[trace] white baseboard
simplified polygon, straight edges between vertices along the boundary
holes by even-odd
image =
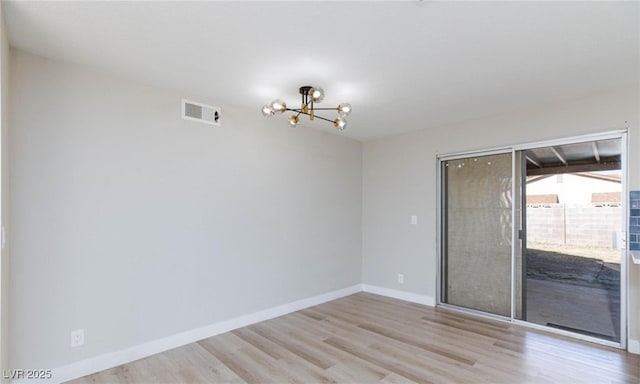
[[[59,383],[71,380],[140,359],[210,337],[249,325],[277,317],[306,308],[353,294],[362,291],[362,285],[358,284],[350,287],[300,300],[206,326],[138,345],[122,350],[101,355],[53,369],[51,381],[44,380],[30,381],[23,380],[13,381],[11,383]]]
[[[628,352],[634,354],[640,354],[640,340],[629,339],[628,341],[627,348]]]
[[[364,284],[362,286],[362,290],[366,292],[398,299],[430,306],[435,306],[435,298],[430,296],[417,294],[404,291],[397,290]]]

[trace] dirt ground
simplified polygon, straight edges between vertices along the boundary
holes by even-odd
[[[617,249],[611,248],[591,247],[567,245],[547,244],[541,243],[527,242],[527,247],[535,250],[575,256],[579,256],[587,258],[598,259],[607,263],[615,263],[620,264],[621,260],[621,251]]]
[[[566,246],[542,244],[527,244],[527,277],[541,280],[547,280],[589,287],[601,287],[614,294],[619,292],[620,276],[620,250],[603,248]]]

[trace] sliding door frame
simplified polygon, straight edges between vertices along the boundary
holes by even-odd
[[[444,261],[446,240],[445,228],[446,218],[443,214],[445,198],[443,191],[444,186],[442,178],[443,174],[443,164],[447,161],[476,156],[485,156],[505,154],[511,154],[513,163],[513,149],[510,147],[503,147],[487,150],[463,152],[437,156],[437,178],[436,182],[437,194],[437,214],[438,220],[437,231],[437,250],[438,254],[437,261],[437,270],[436,305],[441,307],[455,310],[459,310],[476,315],[496,319],[510,321],[510,317],[491,313],[469,308],[465,308],[458,306],[442,302],[444,290],[443,285],[445,281],[444,272],[445,265]],[[513,221],[513,209],[512,211],[512,223]],[[513,247],[512,249],[512,260],[513,258]],[[511,273],[513,276],[513,265]],[[513,280],[512,283],[512,289],[513,291]]]
[[[520,320],[516,318],[516,273],[516,260],[519,244],[520,221],[518,217],[518,206],[524,215],[526,207],[522,202],[516,202],[517,185],[519,181],[516,156],[522,151],[537,148],[613,139],[621,139],[621,165],[622,183],[621,187],[622,225],[621,231],[628,232],[629,219],[628,208],[628,158],[627,154],[628,142],[627,129],[619,130],[522,144],[485,150],[479,150],[437,155],[436,161],[437,170],[436,175],[437,231],[437,256],[436,302],[437,306],[480,316],[509,322],[530,328],[543,330],[548,332],[617,348],[626,349],[629,334],[628,329],[628,245],[621,249],[620,282],[620,342],[615,342]],[[449,304],[443,302],[444,283],[445,231],[445,199],[443,188],[443,164],[447,161],[475,156],[481,156],[512,153],[512,243],[511,266],[511,317],[493,314]]]

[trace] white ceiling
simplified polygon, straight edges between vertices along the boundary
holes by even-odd
[[[293,105],[299,102],[298,86],[318,84],[326,90],[325,102],[319,106],[332,107],[343,101],[350,101],[354,109],[345,132],[338,133],[361,141],[506,112],[530,106],[578,97],[614,88],[639,84],[640,12],[639,2],[426,2],[412,1],[372,2],[153,2],[22,2],[6,0],[2,2],[11,46],[53,59],[82,64],[143,82],[201,96],[214,105],[246,108],[261,120],[260,107],[278,96]],[[318,129],[333,130],[328,123],[318,121],[304,125]]]

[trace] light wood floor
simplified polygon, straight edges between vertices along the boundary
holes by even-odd
[[[569,339],[502,322],[477,318],[451,311],[423,306],[365,293],[354,295],[230,332],[73,381],[74,384],[101,383],[508,383],[640,383],[640,357],[618,350]]]

